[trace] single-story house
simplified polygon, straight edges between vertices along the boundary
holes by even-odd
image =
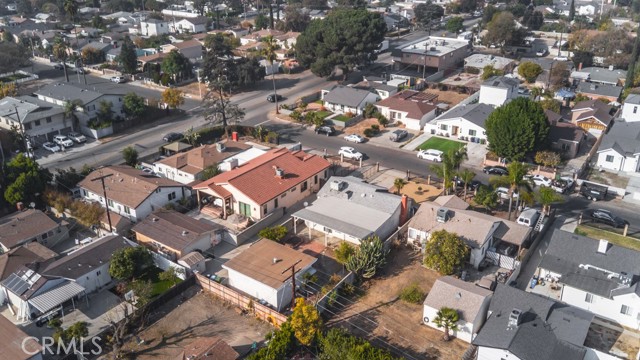
[[[52,247],[62,240],[68,238],[69,233],[67,228],[69,224],[65,221],[57,222],[41,211],[36,209],[26,209],[6,216],[0,219],[0,247],[3,252],[7,252],[22,245],[33,242],[37,242],[48,247]]]
[[[16,270],[22,266],[35,263],[43,263],[55,258],[59,255],[52,250],[44,246],[37,242],[31,242],[12,249],[0,255],[0,281],[5,279]]]
[[[574,83],[574,84],[580,81],[586,81],[599,84],[622,86],[626,80],[627,74],[627,70],[609,68],[591,67],[585,67],[571,73],[570,78]]]
[[[573,123],[588,131],[595,130],[596,133],[606,132],[613,122],[614,116],[612,115],[613,109],[612,107],[599,100],[589,100],[580,102],[574,105],[573,109],[571,110]]]
[[[479,103],[496,106],[500,106],[513,99],[518,96],[518,89],[520,82],[518,79],[512,77],[502,76],[495,76],[488,79],[482,83],[480,88]]]
[[[312,274],[316,271],[311,267],[317,260],[316,258],[288,247],[267,239],[263,239],[256,242],[238,255],[223,264],[222,267],[228,271],[228,285],[255,298],[259,301],[265,301],[275,309],[280,312],[292,302],[292,281],[290,268],[295,264],[296,271],[295,275],[297,284],[302,284],[302,277],[308,272]]]
[[[132,230],[135,234],[138,243],[148,246],[153,250],[162,254],[174,261],[187,255],[193,251],[205,251],[219,243],[221,239],[221,235],[215,233],[221,228],[214,223],[201,219],[199,220],[173,210],[159,209],[154,212],[145,219],[134,226]]]
[[[601,98],[606,99],[610,102],[614,102],[618,101],[624,87],[613,85],[604,84],[600,84],[585,82],[581,82],[576,88],[576,92],[585,96],[592,100],[601,99]]]
[[[439,310],[444,307],[452,308],[458,312],[459,317],[458,326],[458,330],[453,332],[452,335],[463,341],[470,343],[474,337],[479,331],[486,319],[492,292],[479,286],[471,282],[467,282],[450,276],[444,276],[437,279],[431,288],[423,304],[423,322],[428,326],[438,329],[437,325],[433,322]]]
[[[464,67],[467,72],[482,73],[485,66],[493,66],[496,70],[500,70],[506,73],[511,72],[514,68],[516,64],[515,60],[503,57],[493,55],[485,54],[474,54],[469,56],[464,59]]]
[[[408,199],[388,192],[387,189],[364,182],[364,180],[350,176],[344,177],[332,176],[317,194],[317,199],[311,204],[293,214],[294,224],[294,232],[297,232],[297,223],[303,220],[310,233],[313,230],[325,233],[325,243],[328,243],[330,237],[356,244],[370,236],[376,235],[383,240],[393,233],[401,223],[401,216],[406,216],[409,208],[407,204]]]
[[[459,105],[426,123],[425,127],[425,131],[435,135],[451,137],[466,141],[484,143],[487,141],[485,123],[489,116],[494,110],[494,106],[483,103],[475,103],[467,105]]]
[[[434,119],[438,114],[438,97],[437,95],[411,90],[405,90],[401,92],[375,103],[375,105],[379,112],[392,122],[401,122],[409,129],[419,131],[425,126],[427,122]]]
[[[551,149],[559,152],[563,158],[568,159],[575,158],[579,152],[581,147],[586,140],[586,134],[584,129],[570,122],[563,121],[562,116],[548,109],[544,111],[550,125],[548,139]]]
[[[0,352],[5,359],[18,360],[43,360],[43,346],[38,342],[36,338],[30,336],[11,321],[3,316],[0,316],[0,338],[3,340],[0,343]]]
[[[272,150],[249,161],[242,165],[193,186],[197,193],[198,202],[201,212],[216,217],[227,217],[228,209],[232,209],[234,213],[250,219],[258,220],[264,218],[276,209],[289,207],[299,202],[319,189],[328,177],[329,162],[320,156],[306,153],[302,151],[289,151],[286,147]]]
[[[203,46],[198,40],[190,40],[163,45],[160,46],[162,52],[167,53],[171,52],[172,50],[176,50],[190,60],[195,61],[202,58],[203,54]]]
[[[625,122],[619,121],[605,134],[599,146],[598,151],[597,168],[605,170],[616,171],[636,172],[640,171],[640,122]]]
[[[250,43],[254,43],[261,42],[263,38],[265,38],[270,35],[274,37],[279,36],[285,34],[282,32],[277,30],[267,29],[262,29],[264,30],[255,31],[251,33],[245,35],[240,38],[240,43],[242,46],[247,45]]]
[[[99,203],[103,207],[108,207],[110,211],[135,222],[142,220],[154,211],[163,207],[170,203],[175,205],[185,197],[190,197],[190,190],[183,184],[171,180],[146,173],[141,170],[122,165],[115,165],[100,168],[92,172],[78,184],[83,198],[90,201]],[[95,179],[104,178],[104,187],[100,180]]]
[[[557,229],[553,232],[548,248],[538,266],[539,276],[558,283],[561,287],[559,291],[560,300],[565,303],[594,313],[596,316],[635,330],[640,330],[640,270],[639,264],[640,252],[612,244],[605,240],[598,240]]]
[[[343,114],[347,113],[351,113],[355,115],[361,115],[367,104],[373,104],[380,100],[380,96],[374,92],[341,85],[335,85],[321,91],[321,98],[325,107],[329,110],[334,112]]]

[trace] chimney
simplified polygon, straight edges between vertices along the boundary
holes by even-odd
[[[225,150],[225,145],[223,143],[219,142],[217,142],[216,145],[216,150],[220,153],[224,152]]]
[[[22,202],[17,202],[16,205],[17,210],[19,211],[23,211],[24,209],[24,203]]]
[[[275,176],[281,179],[283,179],[285,174],[283,169],[282,169],[278,167],[274,166],[275,174]]]
[[[601,239],[599,241],[597,252],[601,254],[606,254],[606,253],[608,249],[609,242],[607,240]]]
[[[514,308],[511,312],[509,316],[508,323],[508,329],[512,329],[516,328],[521,324],[522,316],[522,311],[516,308]]]
[[[578,71],[581,71],[583,66],[583,63],[581,63],[583,62],[579,63],[578,67]]]
[[[400,221],[400,225],[403,225],[408,219],[408,199],[407,195],[403,194],[401,198],[401,206]]]

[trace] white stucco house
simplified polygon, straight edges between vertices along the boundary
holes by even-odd
[[[479,103],[496,106],[500,106],[518,96],[518,87],[520,83],[518,79],[504,76],[496,76],[486,80],[486,81],[481,84]]]
[[[150,18],[140,22],[140,32],[142,36],[154,36],[161,35],[169,33],[169,24],[167,21]]]
[[[602,318],[635,330],[640,330],[640,269],[639,265],[640,252],[608,243],[606,240],[597,240],[560,230],[554,230],[548,247],[539,265],[539,276],[556,281],[562,287],[559,291],[560,300],[570,305],[592,312],[598,317]]]
[[[600,169],[617,172],[617,171],[636,172],[640,171],[640,122],[625,122],[619,121],[614,124],[608,132],[604,136],[597,152],[598,156],[596,166]]]
[[[623,104],[620,117],[627,122],[636,122],[640,121],[640,94],[630,94],[625,100],[624,104]]]
[[[207,29],[206,26],[208,19],[207,17],[196,17],[192,18],[184,18],[179,21],[169,23],[169,27],[170,31],[174,33],[184,33],[193,34],[206,32]]]
[[[89,201],[98,203],[103,207],[109,207],[110,211],[133,222],[137,222],[145,218],[154,211],[163,207],[170,203],[174,204],[191,195],[189,188],[183,184],[164,178],[149,174],[137,169],[124,165],[115,165],[101,168],[94,171],[78,184],[83,198]],[[93,181],[93,179],[104,176],[108,176],[104,180],[106,195],[107,199],[105,199],[101,181]]]
[[[442,331],[433,321],[441,308],[446,307],[455,309],[459,314],[458,330],[451,332],[452,336],[469,343],[478,332],[486,319],[487,313],[491,299],[492,291],[482,288],[471,282],[467,282],[450,276],[444,276],[436,280],[423,304],[423,324]]]
[[[482,103],[476,103],[472,104],[462,104],[457,106],[428,122],[425,126],[425,131],[435,135],[444,136],[471,142],[486,143],[487,139],[485,123],[489,116],[494,110],[494,105]]]
[[[263,239],[254,243],[248,248],[232,259],[224,263],[222,267],[228,271],[228,283],[230,287],[241,291],[253,297],[258,301],[263,301],[274,307],[277,311],[281,311],[291,303],[292,297],[292,286],[291,271],[285,271],[296,262],[296,286],[300,286],[304,274],[309,273],[314,274],[315,270],[312,266],[317,260],[316,258],[288,247],[267,239]]]
[[[7,130],[11,130],[14,126],[27,135],[36,143],[40,144],[51,140],[56,135],[61,134],[65,134],[73,130],[73,126],[72,122],[64,117],[64,110],[62,106],[54,105],[30,96],[22,96],[18,97],[6,97],[0,100],[0,128]]]
[[[379,112],[392,122],[401,122],[409,129],[419,131],[424,127],[427,122],[433,119],[437,116],[439,109],[437,105],[438,96],[433,94],[426,93],[410,90],[405,90],[401,92],[375,103],[375,105]]]
[[[341,85],[336,85],[321,91],[321,98],[323,101],[325,107],[329,110],[336,113],[344,114],[349,112],[355,115],[361,115],[367,104],[373,104],[380,100],[380,96],[373,92]]]

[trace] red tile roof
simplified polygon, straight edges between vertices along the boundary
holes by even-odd
[[[258,204],[263,204],[285,192],[298,184],[327,169],[330,165],[328,161],[319,156],[306,153],[302,151],[290,151],[285,148],[272,150],[230,171],[220,174],[193,187],[195,189],[206,189],[220,187],[227,184],[244,194]],[[275,168],[283,170],[285,175],[281,178],[275,175]]]
[[[434,94],[425,93],[409,90],[405,90],[375,104],[375,105],[389,108],[394,111],[407,112],[407,118],[419,120],[424,116],[437,108],[436,104],[438,96]]]

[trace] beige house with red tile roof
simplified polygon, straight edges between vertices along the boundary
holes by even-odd
[[[409,129],[420,131],[428,121],[436,118],[438,107],[437,108],[438,99],[438,95],[409,90],[405,90],[374,104],[379,111],[383,115],[392,122],[402,122]]]
[[[234,169],[216,176],[192,187],[197,191],[198,202],[201,206],[201,211],[213,216],[227,218],[228,208],[232,209],[234,213],[256,220],[262,219],[275,209],[292,206],[319,189],[328,177],[329,162],[320,156],[309,154],[302,151],[290,151],[285,148],[272,150]]]

